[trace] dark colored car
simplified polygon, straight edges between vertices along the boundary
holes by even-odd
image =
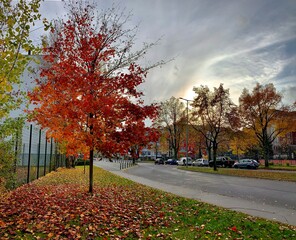
[[[155,164],[161,165],[162,164],[163,165],[164,164],[164,160],[162,158],[158,158],[155,160]]]
[[[227,167],[231,168],[235,162],[234,159],[233,161],[230,157],[224,156],[226,157],[217,157],[216,162],[216,166],[219,167]],[[209,161],[209,166],[212,167],[213,167],[214,163],[214,161],[212,160]]]
[[[178,165],[178,163],[176,159],[167,159],[169,160],[165,161],[165,164],[170,165]]]
[[[251,159],[242,159],[238,161],[239,162],[234,163],[233,167],[236,168],[240,168],[253,169],[257,169],[259,167],[259,163],[255,160]]]

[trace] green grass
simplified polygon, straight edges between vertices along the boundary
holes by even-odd
[[[263,169],[274,170],[279,170],[292,171],[296,171],[296,166],[292,165],[294,166],[275,165],[271,165],[267,168],[263,167],[265,166],[260,166],[259,169]]]
[[[250,170],[239,169],[229,168],[220,168],[216,171],[213,170],[213,168],[205,167],[190,167],[192,166],[187,167],[182,166],[177,168],[184,170],[199,172],[215,174],[228,175],[233,176],[248,177],[264,179],[288,181],[296,182],[296,172],[292,170],[288,172],[286,171],[280,172],[282,171],[270,171]],[[278,169],[272,169],[275,170],[280,170]],[[280,169],[283,170],[285,169]]]
[[[193,200],[181,197],[141,185],[126,179],[117,176],[98,168],[94,168],[94,195],[87,194],[88,184],[88,175],[83,173],[83,166],[75,169],[63,169],[49,174],[30,184],[21,187],[4,196],[0,200],[0,239],[275,239],[296,239],[296,227],[254,217]]]

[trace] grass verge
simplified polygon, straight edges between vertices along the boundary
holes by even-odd
[[[294,166],[290,166],[276,165],[271,165],[267,168],[263,167],[265,166],[260,166],[259,170],[260,169],[273,170],[282,170],[289,171],[293,172],[291,171],[296,171],[296,166],[292,165]]]
[[[215,174],[227,175],[232,176],[247,177],[265,179],[274,180],[289,181],[296,182],[296,172],[294,171],[288,171],[290,172],[282,171],[270,171],[252,170],[248,170],[229,168],[220,168],[216,171],[213,170],[213,168],[203,167],[190,167],[192,166],[186,167],[182,166],[177,168],[184,170],[199,172]]]
[[[262,219],[250,216],[193,200],[180,197],[141,185],[117,176],[98,168],[94,168],[94,195],[87,194],[88,184],[88,175],[83,173],[83,167],[73,169],[60,169],[56,172],[51,173],[30,184],[25,185],[0,198],[0,239],[296,239],[296,227]]]

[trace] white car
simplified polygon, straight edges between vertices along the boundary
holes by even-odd
[[[183,165],[184,167],[187,163],[190,167],[191,166],[193,162],[191,157],[188,157],[188,162],[186,161],[186,157],[182,157],[177,161],[178,163],[178,165]]]
[[[198,159],[194,161],[193,161],[192,165],[195,166],[209,166],[209,164],[208,160],[202,159]]]

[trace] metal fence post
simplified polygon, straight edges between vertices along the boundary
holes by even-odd
[[[41,141],[41,129],[39,129],[39,141],[38,148],[37,163],[37,180],[39,178],[39,174],[40,162],[40,155]]]
[[[56,144],[55,147],[55,165],[54,170],[56,171],[59,166],[59,161],[57,152],[58,144]]]
[[[30,126],[30,132],[29,145],[29,149],[28,162],[28,166],[27,179],[27,183],[31,182],[30,181],[30,169],[31,153],[32,137],[32,123]]]
[[[19,129],[17,129],[16,134],[15,148],[15,152],[14,167],[14,173],[16,173],[17,169],[17,164],[18,150],[18,143],[19,145],[18,141]]]
[[[46,164],[47,156],[47,136],[45,139],[45,151],[44,166],[44,177],[46,174],[46,166],[47,162]]]
[[[50,161],[49,168],[49,172],[51,172],[52,158],[53,143],[53,138],[51,138],[51,142],[50,151]]]

